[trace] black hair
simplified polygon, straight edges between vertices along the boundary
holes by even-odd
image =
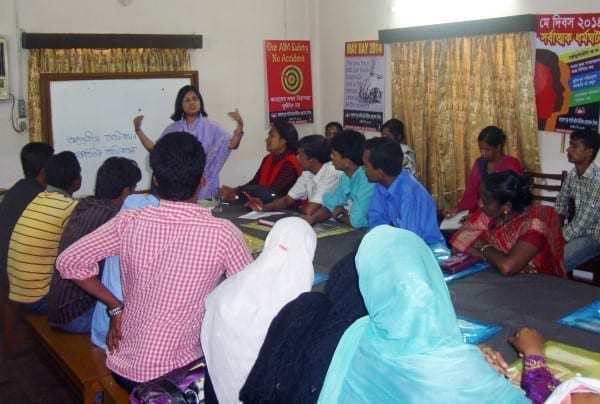
[[[511,170],[505,170],[489,174],[485,180],[485,190],[493,200],[501,205],[511,201],[512,206],[517,212],[521,212],[532,203],[533,199],[532,190],[532,179],[528,176],[522,176]]]
[[[506,136],[504,132],[499,128],[495,126],[488,126],[481,130],[478,136],[478,142],[484,142],[489,145],[495,147],[500,145],[504,145],[506,141]]]
[[[370,150],[369,161],[375,169],[381,169],[386,174],[395,177],[399,175],[402,170],[403,158],[403,153],[400,145],[395,140],[384,137],[377,137],[366,140],[364,148],[366,150]]]
[[[183,201],[192,197],[198,187],[203,174],[206,160],[206,155],[201,143],[192,135],[186,132],[171,132],[160,138],[150,153],[150,165],[153,171],[153,177],[157,180],[156,190],[160,198],[172,201]]]
[[[337,130],[337,132],[339,132],[343,131],[343,127],[339,122],[335,121],[331,121],[325,125],[325,131],[331,127],[335,127]]]
[[[298,143],[298,133],[295,127],[290,123],[286,121],[276,121],[272,123],[272,127],[276,130],[280,137],[286,141],[286,146],[287,150],[291,150],[293,153],[297,153]]]
[[[331,145],[332,149],[339,153],[344,158],[348,158],[359,167],[363,165],[362,157],[364,148],[365,137],[362,133],[352,130],[343,130],[343,131],[335,135],[331,141]]]
[[[46,143],[40,142],[30,142],[21,148],[20,157],[21,163],[25,178],[30,179],[36,178],[40,173],[54,153],[53,147]]]
[[[123,189],[128,188],[133,188],[141,178],[141,172],[136,162],[133,160],[122,157],[110,157],[104,161],[97,171],[95,187],[95,198],[115,199],[121,196]]]
[[[571,133],[570,138],[572,140],[579,140],[587,148],[593,149],[592,161],[594,160],[598,152],[600,145],[600,134],[597,132],[588,129],[586,130],[578,130]]]
[[[405,143],[405,137],[404,126],[403,122],[395,118],[392,118],[385,122],[380,128],[380,132],[383,132],[383,129],[387,128],[390,132],[395,140],[399,143]]]
[[[201,94],[197,88],[191,85],[186,85],[179,90],[175,100],[174,111],[170,118],[174,121],[177,121],[183,118],[184,113],[183,110],[183,100],[186,94],[191,91],[195,93],[198,98],[200,102],[200,115],[204,117],[208,116],[205,110],[205,105]]]
[[[75,154],[70,151],[63,151],[51,157],[48,162],[45,169],[47,184],[66,191],[72,187],[76,180],[80,178],[81,172],[81,167]]]
[[[308,158],[315,158],[322,164],[323,164],[331,160],[331,147],[329,142],[326,138],[322,136],[317,134],[305,136],[299,140],[299,146],[304,152]]]

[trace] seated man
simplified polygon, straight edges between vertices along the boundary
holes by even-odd
[[[260,198],[252,198],[244,205],[256,211],[272,211],[290,209],[297,201],[307,199],[308,204],[301,208],[304,214],[311,215],[321,207],[324,193],[333,191],[338,184],[342,172],[337,170],[330,161],[331,148],[328,141],[323,136],[315,134],[303,137],[299,142],[298,159],[303,172],[296,182],[286,195],[264,205]]]
[[[20,154],[21,163],[25,178],[18,181],[7,191],[0,205],[0,294],[8,293],[8,282],[6,266],[8,248],[11,234],[17,221],[29,203],[46,188],[45,166],[55,150],[49,144],[38,142],[32,142],[23,147]]]
[[[116,215],[125,198],[134,191],[137,183],[141,178],[141,172],[135,161],[121,157],[109,157],[98,169],[96,179],[94,196],[87,197],[79,201],[63,233],[59,246],[59,254],[74,242],[101,226]],[[53,326],[58,327],[67,332],[78,333],[89,333],[90,329],[93,310],[96,300],[73,282],[62,278],[58,272],[54,271],[50,287],[48,307],[48,321]],[[103,261],[99,265],[103,268]]]
[[[365,139],[364,134],[351,130],[345,130],[333,137],[331,144],[332,150],[331,156],[333,164],[336,169],[344,172],[335,190],[323,195],[323,206],[311,215],[303,216],[311,225],[328,220],[332,216],[339,222],[349,225],[355,228],[363,228],[368,226],[368,219],[367,214],[374,188],[373,184],[369,183],[364,171],[362,157]]]
[[[439,229],[435,204],[431,196],[427,191],[402,165],[403,153],[400,145],[392,139],[382,137],[366,140],[363,158],[366,175],[369,181],[377,183],[368,213],[370,230],[379,225],[390,225],[412,231],[422,238],[430,247],[435,246],[445,245],[444,239]]]
[[[174,132],[161,137],[150,153],[150,165],[153,171],[152,180],[160,200],[158,206],[124,211],[96,230],[68,247],[57,259],[56,267],[63,278],[71,279],[90,294],[106,304],[111,318],[107,341],[107,347],[111,353],[107,359],[107,365],[119,385],[130,391],[139,383],[149,381],[197,360],[203,356],[199,338],[205,298],[217,284],[223,274],[230,276],[244,268],[252,259],[240,231],[230,221],[213,217],[210,210],[197,204],[197,196],[205,181],[203,174],[206,157],[201,144],[194,136],[184,132]],[[98,261],[119,254],[124,300],[120,302],[98,279]]]
[[[37,195],[27,207],[17,222],[12,233],[9,246],[7,265],[10,289],[9,299],[22,304],[26,311],[35,314],[47,314],[48,293],[60,240],[71,214],[78,202],[72,198],[72,193],[78,190],[81,184],[81,169],[77,158],[73,152],[65,151],[52,156],[46,166],[45,172],[48,185],[45,191]]]
[[[559,193],[556,203],[556,210],[563,222],[569,213],[569,199],[574,198],[575,211],[573,219],[563,227],[563,235],[566,242],[564,249],[564,259],[566,270],[571,271],[579,265],[600,254],[600,169],[594,162],[600,146],[600,134],[589,130],[582,130],[571,133],[567,154],[568,159],[575,167],[569,173]]]
[[[336,134],[340,133],[343,131],[343,127],[340,123],[335,121],[330,121],[332,122],[327,123],[325,127],[325,138],[330,142]]]

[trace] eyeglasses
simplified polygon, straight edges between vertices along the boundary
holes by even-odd
[[[194,102],[198,102],[199,100],[199,98],[197,97],[186,97],[184,98],[183,98],[182,102],[187,103]]]

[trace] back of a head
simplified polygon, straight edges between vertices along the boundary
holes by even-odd
[[[281,138],[285,140],[287,149],[295,153],[297,152],[298,144],[298,133],[294,125],[286,121],[275,121],[272,125],[275,129]]]
[[[370,150],[369,161],[374,168],[383,170],[384,173],[390,176],[395,177],[399,175],[402,169],[403,157],[403,153],[400,145],[393,139],[382,137],[377,137],[366,140],[365,145],[365,150]]]
[[[381,127],[380,132],[383,132],[383,129],[388,129],[392,135],[395,140],[400,143],[405,143],[405,137],[404,126],[403,122],[396,118],[392,118],[385,122]]]
[[[156,190],[160,198],[173,201],[183,201],[192,197],[198,187],[204,171],[206,156],[201,143],[191,134],[184,132],[172,132],[160,138],[150,153],[150,165],[153,171],[153,179],[157,180]]]
[[[503,131],[499,128],[495,126],[488,126],[481,131],[478,136],[478,142],[483,142],[491,146],[495,147],[500,145],[504,145],[506,141],[506,136]]]
[[[572,140],[579,140],[585,147],[593,150],[592,161],[594,160],[597,154],[600,147],[600,134],[597,132],[588,129],[586,130],[578,130],[571,133],[570,138]]]
[[[141,172],[136,162],[133,160],[122,157],[110,157],[103,162],[97,172],[94,197],[113,200],[121,196],[123,189],[128,188],[134,188],[141,178]]]
[[[75,154],[70,151],[63,151],[51,157],[46,166],[45,172],[48,185],[50,185],[63,190],[69,190],[80,177],[81,173],[81,167]]]
[[[364,149],[365,138],[362,133],[352,130],[345,130],[335,135],[331,142],[331,147],[344,158],[348,158],[355,164],[359,166],[363,165],[362,157]]]
[[[25,177],[29,179],[36,178],[40,173],[43,168],[45,168],[47,163],[54,153],[53,147],[48,144],[41,142],[32,142],[25,145],[22,149],[20,155],[21,163]]]
[[[517,212],[521,212],[534,201],[531,189],[532,182],[530,177],[517,174],[511,170],[505,170],[489,174],[485,180],[485,190],[493,200],[497,202],[501,205],[510,202],[512,206]]]
[[[326,138],[322,136],[317,134],[309,135],[302,137],[299,142],[299,146],[304,152],[308,158],[314,158],[323,164],[330,161],[331,149],[330,143]]]

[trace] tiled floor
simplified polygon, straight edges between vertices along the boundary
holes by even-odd
[[[78,403],[79,399],[61,376],[51,360],[42,353],[34,340],[30,339],[15,347],[13,359],[5,361],[0,357],[0,403],[58,403],[63,404]]]

